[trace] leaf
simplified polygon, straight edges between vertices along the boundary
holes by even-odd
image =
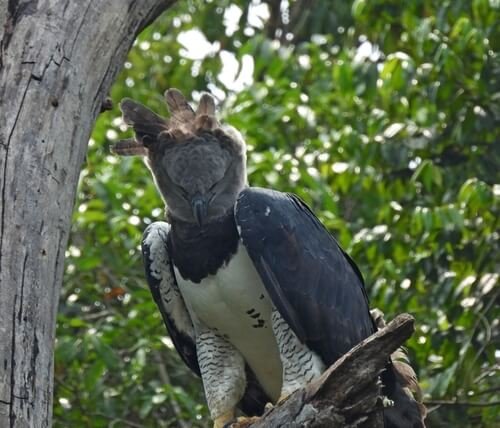
[[[450,384],[454,378],[458,366],[458,362],[454,362],[454,363],[443,371],[438,375],[436,376],[430,389],[430,392],[436,396],[444,396],[449,388]]]
[[[428,160],[424,160],[418,167],[415,171],[412,177],[412,181],[418,181],[423,183],[427,191],[431,191],[434,186],[441,187],[443,183],[442,174],[440,168],[433,163],[432,161]]]
[[[405,125],[402,123],[393,123],[385,129],[383,134],[385,138],[390,139],[394,137],[404,129]]]
[[[366,0],[355,0],[352,5],[352,13],[353,17],[358,19],[361,18],[362,14],[366,7]]]

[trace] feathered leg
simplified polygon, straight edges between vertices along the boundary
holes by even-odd
[[[275,308],[272,313],[272,328],[277,341],[278,346],[283,369],[283,377],[281,393],[278,402],[280,402],[287,398],[290,394],[303,387],[320,375],[324,371],[325,367],[319,356],[300,341],[277,310]]]
[[[215,428],[221,428],[229,422],[234,419],[236,406],[243,396],[246,386],[245,362],[239,351],[218,333],[206,327],[202,327],[198,332],[196,341],[198,360],[207,402]]]

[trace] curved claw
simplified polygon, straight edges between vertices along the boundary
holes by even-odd
[[[395,404],[394,401],[385,396],[382,399],[382,404],[384,408],[390,407],[394,407]]]
[[[284,394],[282,393],[279,398],[276,404],[277,405],[279,405],[288,399],[288,397],[292,394],[290,393],[286,393]]]

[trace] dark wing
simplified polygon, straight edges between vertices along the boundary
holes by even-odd
[[[142,243],[142,250],[146,276],[147,281],[154,299],[159,309],[172,341],[176,349],[185,363],[191,370],[200,375],[196,350],[195,331],[184,301],[177,284],[170,256],[168,252],[167,241],[171,226],[165,222],[155,222],[148,226],[144,233]]]
[[[200,377],[200,371],[197,356],[195,331],[188,311],[177,284],[169,251],[168,240],[171,225],[165,222],[156,222],[148,226],[143,235],[142,250],[147,281],[154,299],[159,309],[171,339],[176,349],[187,366]],[[271,401],[261,387],[251,369],[246,365],[247,387],[239,406],[246,415],[259,415],[263,413],[265,404]]]
[[[275,306],[302,342],[319,354],[326,364],[330,364],[376,330],[369,311],[368,301],[361,274],[356,266],[306,205],[297,196],[259,188],[247,188],[240,194],[235,209],[235,217],[241,238]]]

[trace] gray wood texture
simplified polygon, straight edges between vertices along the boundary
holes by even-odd
[[[71,217],[80,169],[85,157],[88,139],[101,106],[116,75],[121,68],[127,53],[139,31],[172,4],[174,0],[106,0],[0,0],[0,427],[51,427],[53,371],[53,352],[56,315]]]
[[[298,428],[302,427],[317,428],[383,428],[384,424],[382,416],[381,386],[378,376],[385,366],[391,354],[411,336],[414,330],[414,318],[408,314],[401,314],[383,328],[357,345],[325,371],[321,377],[302,389],[297,391],[277,406],[269,410],[259,420],[233,424],[233,428],[266,428],[277,427]]]

